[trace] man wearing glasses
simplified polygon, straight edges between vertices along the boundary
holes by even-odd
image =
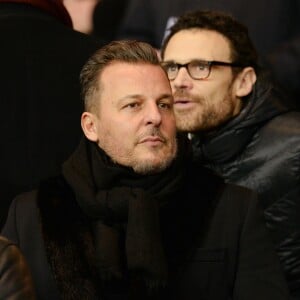
[[[194,11],[181,16],[171,29],[162,49],[162,65],[166,71],[171,84],[174,97],[174,107],[178,129],[188,133],[193,147],[194,158],[220,175],[228,182],[239,184],[257,191],[264,209],[265,220],[270,231],[293,297],[300,299],[300,190],[300,113],[293,111],[289,108],[282,92],[272,85],[265,74],[259,69],[257,53],[249,37],[247,28],[226,14],[210,11]]]

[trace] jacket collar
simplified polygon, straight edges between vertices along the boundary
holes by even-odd
[[[261,75],[258,79],[251,94],[243,100],[246,104],[238,116],[231,120],[225,125],[215,131],[205,135],[198,133],[194,134],[192,138],[192,146],[195,159],[203,162],[224,163],[241,153],[251,140],[253,136],[262,125],[271,119],[290,110],[285,106],[283,100],[284,96],[280,90],[273,86],[269,80],[265,75]]]

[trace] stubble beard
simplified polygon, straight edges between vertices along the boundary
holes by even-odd
[[[142,175],[147,175],[159,173],[165,170],[171,165],[177,154],[177,140],[175,132],[173,136],[167,137],[162,134],[159,128],[153,127],[139,136],[137,138],[135,142],[135,148],[138,147],[140,153],[134,151],[122,151],[114,145],[106,148],[106,152],[114,162],[119,164],[133,169],[135,173]],[[140,141],[147,136],[158,136],[162,139],[162,144],[156,147],[152,147],[148,148],[147,146],[139,145]]]
[[[124,148],[120,147],[112,136],[110,139],[110,135],[109,131],[102,131],[102,138],[99,139],[98,145],[110,158],[112,162],[120,165],[128,167],[133,169],[136,173],[145,175],[148,174],[153,174],[161,172],[171,165],[176,156],[177,152],[177,141],[175,132],[174,136],[166,137],[162,134],[159,128],[154,127],[145,132],[136,138],[135,145],[137,148],[139,143],[144,137],[151,136],[159,136],[163,142],[162,142],[161,146],[150,148],[147,149],[148,153],[151,152],[149,156],[141,155],[137,155],[133,150],[128,148],[124,150]],[[146,151],[145,149],[142,151]]]
[[[175,158],[177,154],[177,141],[175,137],[174,136],[174,140],[166,140],[164,146],[162,147],[166,149],[158,148],[157,150],[156,148],[152,149],[153,153],[157,152],[157,157],[151,159],[137,160],[133,162],[132,167],[135,172],[142,175],[147,175],[159,173],[163,171],[169,167],[171,165]]]
[[[219,126],[227,121],[232,115],[233,105],[232,100],[230,96],[230,90],[228,92],[220,103],[216,105],[217,104],[210,103],[209,99],[204,98],[199,96],[189,95],[188,98],[192,100],[197,105],[193,109],[181,110],[175,110],[176,124],[178,131],[187,132],[207,132],[213,130]]]

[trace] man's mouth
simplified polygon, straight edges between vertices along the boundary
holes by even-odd
[[[155,142],[158,141],[163,142],[163,139],[161,137],[157,136],[147,136],[149,137],[145,137],[139,142],[143,143],[144,142],[149,142],[147,141],[151,142]]]
[[[174,101],[174,105],[175,109],[187,109],[193,107],[195,104],[196,103],[188,99],[175,99]]]
[[[139,144],[146,144],[152,146],[156,146],[160,145],[165,142],[161,137],[157,136],[147,136],[149,137],[145,137],[141,140],[140,140]]]
[[[175,104],[180,103],[187,103],[191,101],[188,99],[175,99],[174,102]]]

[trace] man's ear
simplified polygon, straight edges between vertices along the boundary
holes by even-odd
[[[254,83],[255,84],[257,77],[255,71],[252,67],[246,67],[238,74],[235,80],[235,95],[238,97],[244,97],[248,95],[252,92],[253,88]]]
[[[97,126],[97,117],[93,114],[89,112],[83,112],[82,116],[81,117],[81,126],[84,133],[88,140],[89,139],[91,141],[96,142],[98,141]]]

